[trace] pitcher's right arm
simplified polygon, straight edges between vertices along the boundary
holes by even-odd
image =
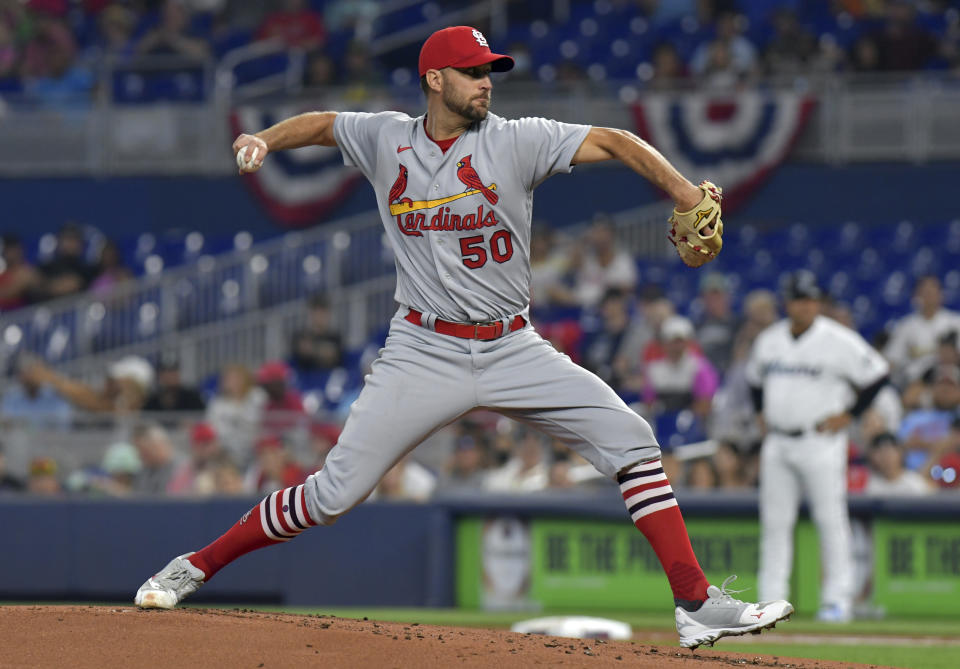
[[[242,161],[238,160],[241,173],[256,171],[262,164],[263,160],[269,152],[315,145],[337,147],[333,131],[333,124],[338,112],[327,111],[323,112],[309,112],[289,118],[255,134],[240,134],[233,143],[233,152],[236,156],[240,151],[244,151]]]

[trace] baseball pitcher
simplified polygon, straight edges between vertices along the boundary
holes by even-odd
[[[240,135],[232,146],[241,172],[255,171],[272,152],[315,144],[340,147],[345,164],[358,167],[373,186],[384,227],[396,254],[398,308],[385,343],[324,467],[302,485],[273,492],[213,544],[175,559],[140,587],[134,602],[141,607],[172,608],[228,563],[252,550],[292,539],[310,526],[331,524],[366,497],[389,468],[433,432],[478,406],[494,410],[565,441],[604,474],[618,481],[631,518],[656,551],[672,588],[681,645],[693,648],[723,637],[768,628],[794,611],[788,602],[745,603],[707,582],[690,545],[681,513],[660,463],[660,450],[649,426],[599,379],[553,349],[529,324],[530,240],[533,190],[549,176],[570,171],[574,165],[617,159],[670,195],[676,203],[669,234],[684,262],[697,267],[713,258],[721,247],[720,190],[708,181],[695,187],[649,145],[627,131],[531,118],[508,120],[491,114],[491,72],[507,71],[514,65],[511,57],[491,52],[483,33],[465,25],[434,32],[424,43],[419,58],[420,82],[427,99],[427,113],[414,119],[399,112],[361,113],[314,112],[295,116],[254,135]]]

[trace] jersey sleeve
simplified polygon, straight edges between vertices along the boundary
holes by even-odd
[[[571,162],[575,154],[591,129],[588,125],[572,124],[541,118],[522,118],[511,123],[513,135],[510,139],[515,148],[513,152],[522,181],[528,190],[532,190],[551,175],[563,172],[570,172],[572,168]]]
[[[394,112],[370,113],[366,112],[339,112],[334,120],[334,137],[342,153],[345,166],[357,166],[370,180],[375,175],[380,135],[386,124],[400,117],[405,119],[405,115]]]
[[[762,371],[762,350],[764,338],[764,334],[762,332],[754,341],[745,368],[745,376],[748,384],[752,387],[760,388],[763,384]]]
[[[839,359],[844,367],[844,374],[857,388],[864,388],[873,384],[889,373],[889,365],[882,355],[866,342],[857,332],[847,331],[844,343],[837,351],[841,354]]]

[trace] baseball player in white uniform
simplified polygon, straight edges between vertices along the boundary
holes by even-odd
[[[141,587],[134,600],[140,607],[171,608],[228,563],[250,550],[289,540],[310,526],[330,524],[366,497],[389,468],[435,431],[478,406],[494,410],[563,440],[606,475],[618,481],[632,520],[650,541],[664,568],[674,594],[676,619],[682,645],[692,647],[771,626],[794,611],[789,602],[745,603],[707,582],[691,548],[677,503],[660,464],[660,450],[649,426],[599,379],[553,349],[529,324],[530,240],[533,189],[548,177],[582,163],[618,159],[673,197],[680,211],[694,210],[705,194],[676,171],[656,150],[629,132],[532,118],[507,120],[490,113],[491,72],[511,69],[512,58],[491,52],[483,33],[464,25],[435,32],[422,47],[418,64],[428,113],[415,119],[398,112],[368,113],[315,112],[296,116],[254,135],[240,135],[233,145],[241,172],[256,170],[270,152],[314,144],[339,147],[347,165],[356,165],[373,185],[384,227],[395,252],[397,272],[396,300],[400,303],[385,344],[323,468],[301,485],[273,492],[209,547],[176,558]]]
[[[761,599],[787,597],[793,556],[793,534],[802,496],[806,498],[819,535],[823,573],[819,619],[830,622],[850,621],[853,590],[853,566],[847,501],[847,425],[867,408],[888,379],[888,364],[857,332],[819,314],[821,293],[813,273],[803,270],[791,275],[784,290],[788,316],[757,335],[747,367],[747,377],[765,433],[760,460],[760,493],[761,541],[759,591]]]

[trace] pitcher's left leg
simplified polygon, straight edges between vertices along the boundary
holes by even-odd
[[[651,544],[667,576],[674,597],[677,626],[681,645],[694,648],[727,635],[737,635],[767,627],[792,613],[793,607],[785,601],[756,605],[734,600],[723,587],[710,586],[693,552],[683,518],[660,461],[660,451],[649,425],[596,376],[575,364],[531,330],[523,330],[491,350],[477,384],[480,404],[500,411],[569,444],[602,473],[617,480],[633,522]]]

